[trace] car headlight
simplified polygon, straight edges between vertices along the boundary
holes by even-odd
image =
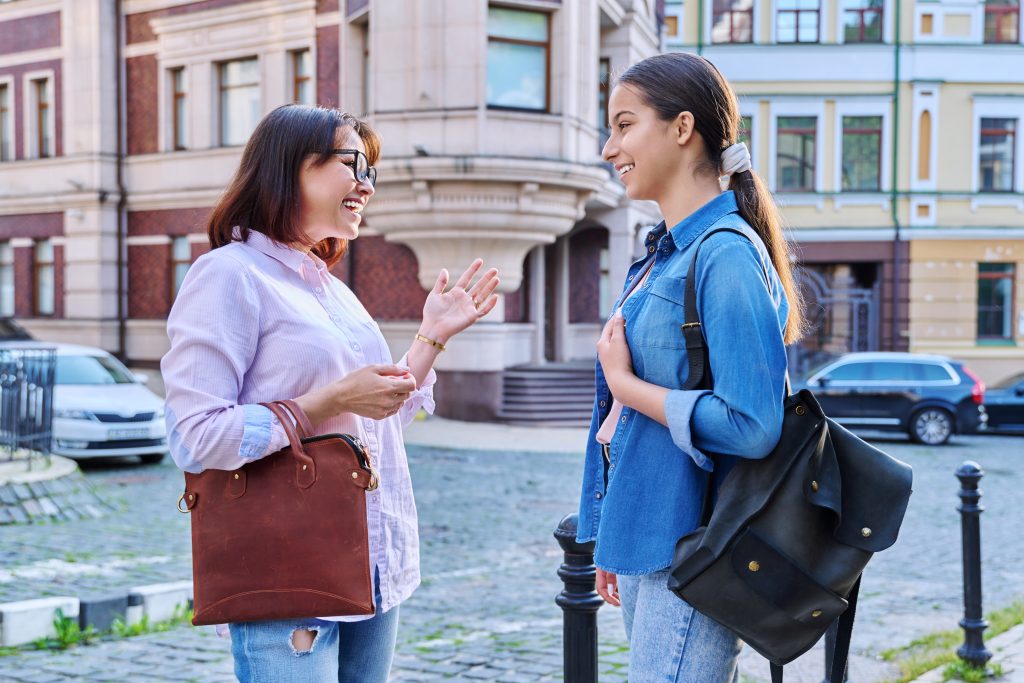
[[[54,417],[67,419],[88,420],[96,421],[96,419],[93,413],[85,410],[69,409],[55,409],[53,413]]]
[[[165,407],[161,406],[160,408],[155,411],[155,418],[158,419],[163,419],[165,416]]]

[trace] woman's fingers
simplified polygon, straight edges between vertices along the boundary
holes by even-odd
[[[483,264],[483,260],[478,258],[473,261],[463,274],[459,277],[454,286],[460,288],[466,289],[472,280],[473,277]]]
[[[497,268],[489,268],[472,287],[467,290],[471,297],[478,301],[483,299],[489,294],[488,289],[489,287],[491,292],[497,286],[496,283],[498,272]]]
[[[432,290],[432,293],[439,294],[443,293],[449,281],[449,274],[447,269],[442,269],[440,272],[438,277]]]
[[[613,316],[609,322],[609,341],[613,343],[621,341],[625,339],[624,330],[625,321],[620,311],[617,311]]]
[[[493,310],[496,305],[498,300],[498,296],[491,296],[486,302],[477,309],[477,317],[481,318],[485,316]]]

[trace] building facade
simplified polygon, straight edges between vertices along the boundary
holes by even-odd
[[[1024,370],[1024,137],[1024,28],[1018,0],[670,0],[665,7],[665,49],[697,52],[712,60],[737,88],[754,165],[775,194],[798,247],[801,281],[811,303],[812,328],[798,362],[812,362],[820,353],[854,349],[891,349],[946,354],[966,361],[989,383]]]
[[[203,222],[237,166],[242,146],[261,116],[288,101],[339,107],[368,117],[384,139],[377,194],[368,206],[362,232],[336,270],[379,322],[397,357],[410,345],[427,289],[443,266],[455,271],[478,255],[502,270],[501,303],[485,320],[454,341],[438,363],[442,414],[480,420],[500,413],[502,376],[507,367],[591,357],[612,283],[620,283],[635,251],[638,231],[658,220],[652,205],[631,203],[600,160],[607,93],[600,76],[659,51],[659,8],[655,0],[192,0],[11,0],[0,5],[0,315],[14,315],[41,339],[97,344],[140,366],[156,364],[167,349],[166,317],[189,264],[208,248]]]

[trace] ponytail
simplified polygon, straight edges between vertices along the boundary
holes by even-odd
[[[782,222],[777,206],[760,177],[750,170],[730,175],[729,188],[734,191],[740,215],[755,231],[764,243],[785,292],[789,306],[783,341],[788,345],[799,341],[803,333],[805,323],[803,312],[802,298],[794,280],[789,247],[782,230]]]

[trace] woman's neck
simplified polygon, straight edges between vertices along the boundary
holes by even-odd
[[[718,177],[692,176],[688,182],[672,187],[665,196],[657,200],[660,210],[669,230],[691,215],[703,206],[718,196],[721,192]]]

